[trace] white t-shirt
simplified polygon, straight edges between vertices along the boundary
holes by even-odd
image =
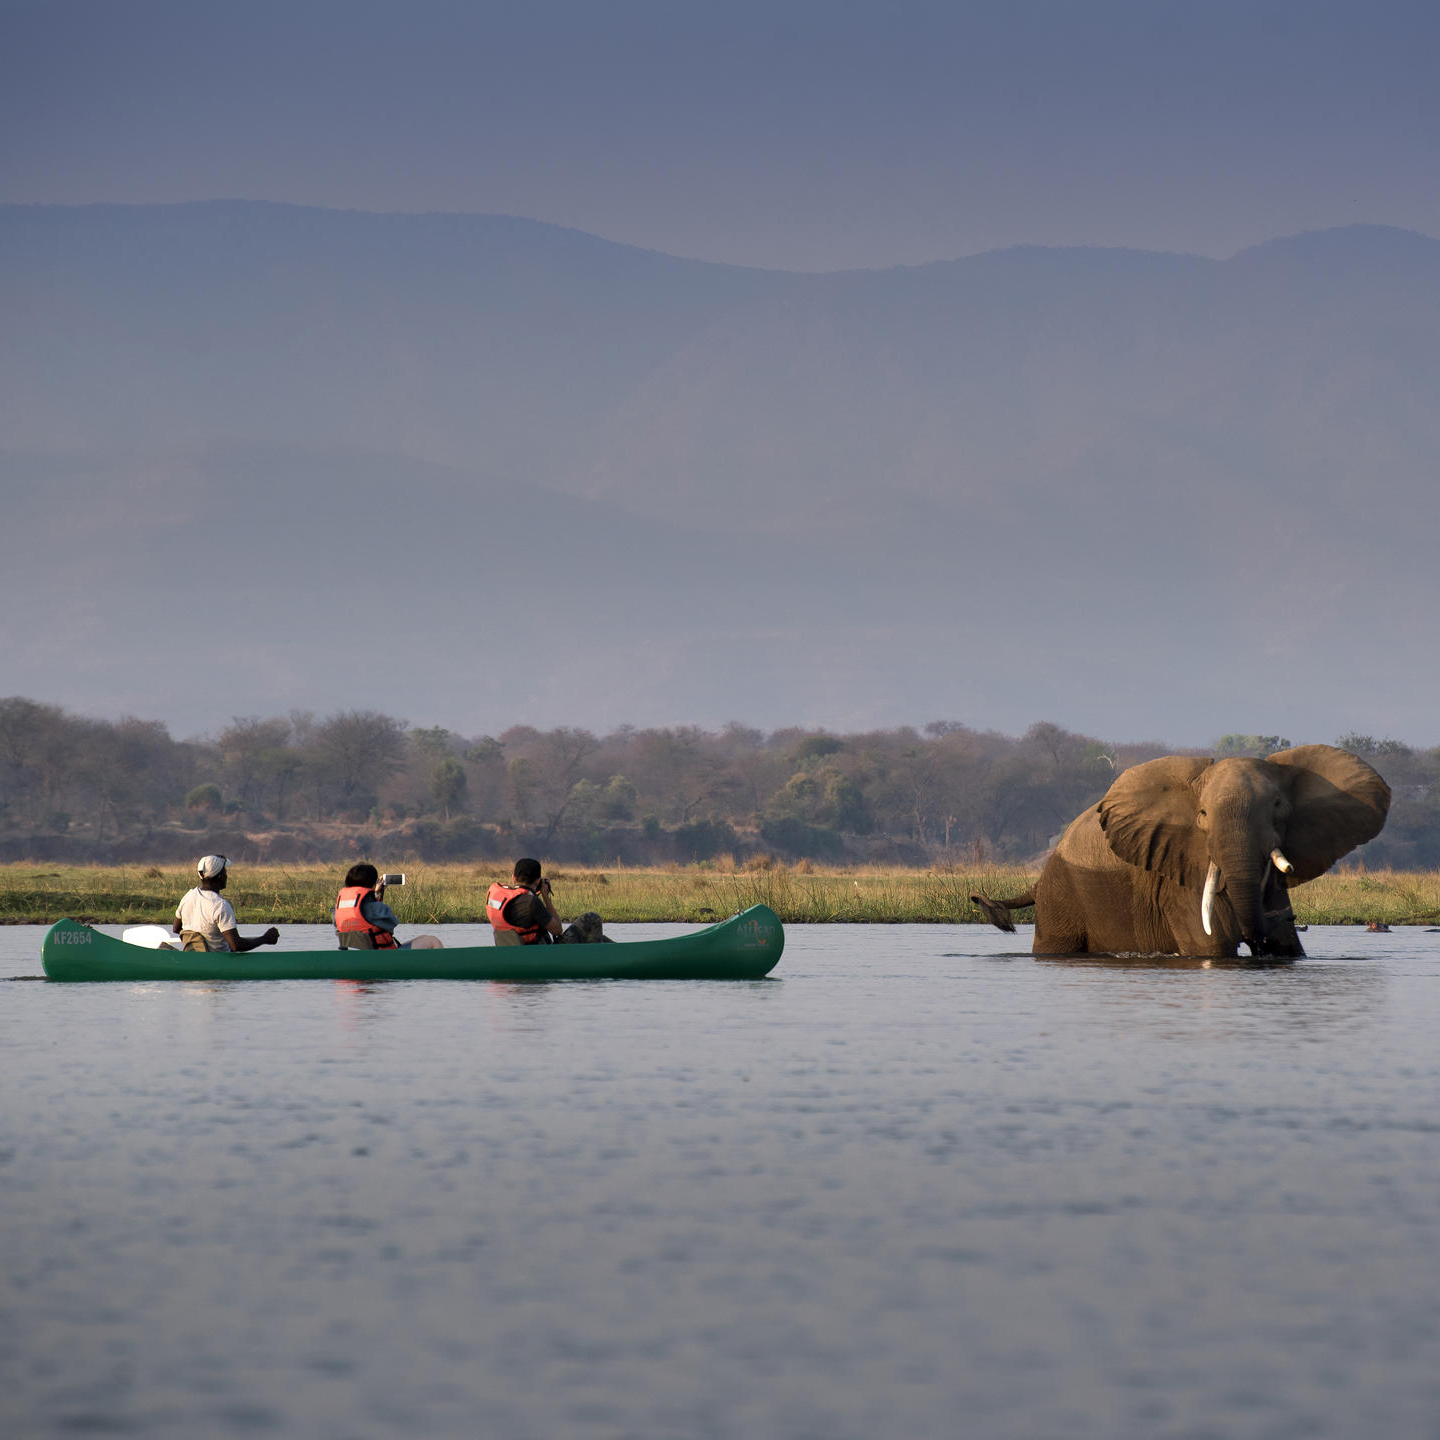
[[[228,951],[229,947],[222,932],[237,929],[237,924],[233,909],[227,900],[217,891],[197,887],[187,892],[182,898],[175,913],[181,924],[182,931],[195,931],[203,936],[210,951]]]

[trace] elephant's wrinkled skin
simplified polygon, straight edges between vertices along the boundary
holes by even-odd
[[[1360,758],[1331,746],[1310,745],[1279,752],[1265,759],[1163,757],[1133,767],[1119,775],[1101,801],[1073,821],[1050,856],[1033,891],[1009,900],[971,897],[1000,929],[1011,930],[1010,911],[1036,907],[1034,954],[1139,953],[1234,957],[1245,943],[1253,956],[1297,957],[1303,954],[1288,896],[1289,888],[1319,876],[1344,854],[1380,833],[1391,794],[1383,779]]]

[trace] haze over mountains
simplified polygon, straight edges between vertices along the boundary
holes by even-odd
[[[162,718],[180,733],[219,728],[233,715],[372,705],[472,734],[513,724],[805,724],[847,729],[948,718],[1017,732],[1040,718],[1106,737],[1202,744],[1231,729],[1325,741],[1352,727],[1433,744],[1439,710],[1434,567],[1440,528],[1440,241],[1365,225],[1280,239],[1223,261],[1137,251],[1021,248],[920,267],[807,276],[678,260],[535,222],[486,216],[372,214],[217,201],[172,207],[0,207],[0,482],[5,520],[0,692]]]

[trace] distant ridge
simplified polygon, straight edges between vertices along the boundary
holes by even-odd
[[[289,202],[217,198],[205,200],[143,204],[103,202],[64,205],[0,203],[0,225],[9,220],[78,218],[145,225],[168,219],[180,222],[224,220],[255,222],[258,218],[289,219],[303,226],[331,222],[337,225],[362,225],[378,229],[410,228],[420,231],[477,232],[494,236],[506,234],[530,244],[563,245],[567,238],[586,247],[596,246],[718,271],[744,271],[758,268],[693,259],[606,238],[576,228],[545,221],[493,212],[385,211],[308,206]],[[795,272],[761,270],[757,273],[790,274]]]
[[[501,212],[428,210],[406,211],[316,206],[284,201],[217,197],[201,200],[146,203],[82,202],[65,204],[0,202],[0,220],[63,217],[127,219],[142,223],[168,215],[183,218],[187,212],[204,216],[241,216],[247,212],[300,217],[324,216],[346,221],[511,227],[532,237],[547,233],[572,236],[584,242],[719,270],[757,270],[767,274],[847,276],[924,270],[1005,256],[1031,257],[1048,255],[1150,257],[1217,265],[1267,252],[1298,251],[1363,254],[1388,240],[1417,254],[1440,245],[1440,239],[1412,229],[1374,223],[1359,223],[1299,232],[1257,242],[1218,259],[1180,251],[1162,251],[1126,246],[1023,243],[913,263],[811,272],[746,266],[696,259],[606,238],[575,227]]]
[[[1241,250],[1231,258],[1237,262],[1258,258],[1285,258],[1293,256],[1323,257],[1354,263],[1369,264],[1394,259],[1440,261],[1440,240],[1417,231],[1384,225],[1355,224],[1278,237]]]

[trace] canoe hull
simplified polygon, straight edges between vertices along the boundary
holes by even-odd
[[[429,950],[357,950],[287,951],[266,947],[240,954],[169,951],[141,948],[65,918],[51,928],[42,945],[42,964],[49,980],[72,982],[178,980],[189,981],[323,979],[371,980],[470,979],[516,982],[639,979],[760,979],[779,962],[784,943],[782,923],[768,907],[758,905],[706,929],[666,939],[593,945],[485,946]]]

